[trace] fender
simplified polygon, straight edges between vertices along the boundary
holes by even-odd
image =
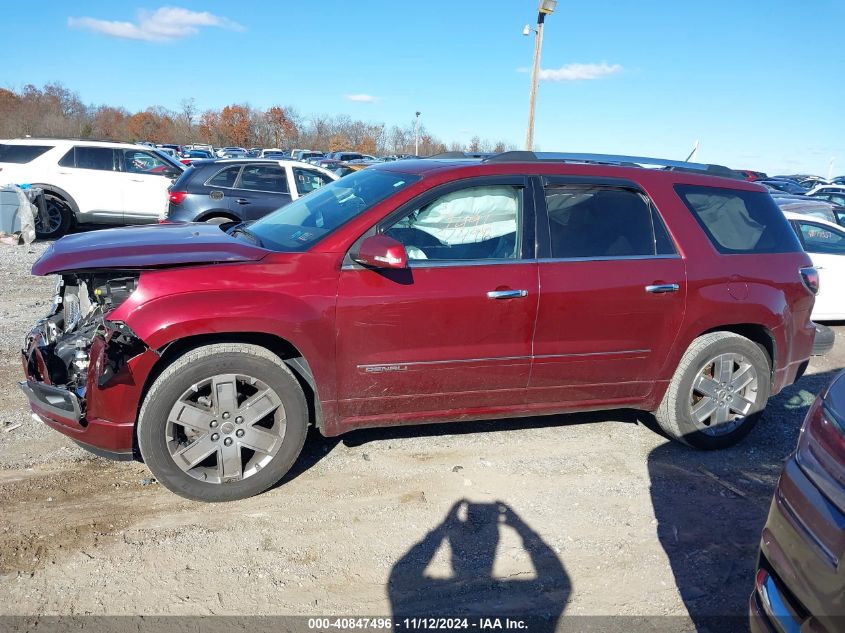
[[[335,349],[334,306],[310,304],[295,296],[258,290],[216,289],[167,295],[139,303],[124,311],[122,305],[110,318],[122,321],[151,349],[158,350],[181,339],[194,336],[234,333],[253,334],[268,334],[285,340],[299,350],[311,370],[323,401],[335,399],[334,360]]]
[[[741,300],[733,299],[726,284],[714,284],[701,287],[689,295],[687,315],[697,315],[694,320],[685,320],[659,374],[660,383],[653,397],[659,402],[681,359],[692,341],[706,332],[740,326],[762,326],[773,340],[775,353],[773,360],[773,375],[783,368],[782,364],[791,357],[791,343],[785,334],[789,329],[785,320],[790,314],[788,302],[782,291],[769,285],[758,283],[748,283],[748,297]]]
[[[54,185],[43,183],[32,183],[32,187],[39,187],[45,190],[46,193],[52,192],[62,197],[67,203],[73,212],[75,216],[78,216],[80,212],[78,205],[70,194],[63,189]]]

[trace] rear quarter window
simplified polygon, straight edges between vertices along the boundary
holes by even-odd
[[[801,245],[781,211],[768,193],[714,187],[687,185],[675,185],[676,192],[700,225],[718,252],[728,254],[801,252]]]
[[[30,162],[54,147],[45,145],[20,145],[0,144],[0,162],[22,164]]]

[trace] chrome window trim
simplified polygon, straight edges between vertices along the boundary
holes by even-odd
[[[488,357],[464,359],[459,359],[404,362],[400,361],[385,363],[357,365],[357,369],[365,371],[382,368],[403,368],[419,366],[426,366],[448,364],[458,364],[491,361],[505,361],[562,358],[573,358],[616,355],[625,354],[635,354],[650,353],[651,349],[637,349],[635,350],[625,350],[602,352],[594,352],[529,356]]]
[[[408,269],[427,268],[476,267],[489,265],[567,263],[607,261],[665,260],[682,260],[681,255],[676,254],[672,255],[621,256],[588,257],[580,258],[547,258],[513,259],[465,260],[408,260]],[[355,270],[370,269],[367,267],[353,262],[352,264],[344,264],[340,270]]]
[[[611,261],[656,260],[679,260],[683,258],[677,254],[665,255],[640,255],[618,256],[597,256],[578,258],[579,257],[567,258],[544,258],[538,259],[539,263],[557,263],[580,262]]]
[[[474,267],[492,265],[498,266],[510,264],[514,265],[527,264],[536,264],[538,259],[490,259],[488,260],[409,260],[407,269],[440,268],[467,267]],[[341,270],[380,270],[370,268],[354,262],[342,265]]]
[[[243,166],[242,164],[238,164],[234,165],[227,165],[217,171],[202,184],[213,189],[223,189],[234,190],[236,187],[232,187],[218,186],[209,184],[211,180],[221,173],[236,166],[237,170],[235,181],[236,183],[240,175],[240,171],[242,170]]]

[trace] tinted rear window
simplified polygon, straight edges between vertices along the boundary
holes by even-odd
[[[43,154],[54,146],[30,145],[16,145],[0,144],[0,162],[23,164],[31,161]]]
[[[686,185],[676,185],[675,190],[694,216],[718,251],[726,254],[749,253],[778,253],[802,251],[799,241],[780,210],[768,193],[721,188]]]

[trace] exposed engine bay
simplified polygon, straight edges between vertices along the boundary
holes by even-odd
[[[56,387],[64,387],[78,397],[83,410],[92,345],[99,336],[105,344],[104,359],[97,380],[102,387],[117,373],[127,360],[143,352],[147,348],[124,323],[107,320],[108,314],[130,296],[137,286],[138,273],[113,271],[109,274],[95,273],[65,273],[58,283],[50,315],[39,321],[27,336],[23,351],[28,375]]]

